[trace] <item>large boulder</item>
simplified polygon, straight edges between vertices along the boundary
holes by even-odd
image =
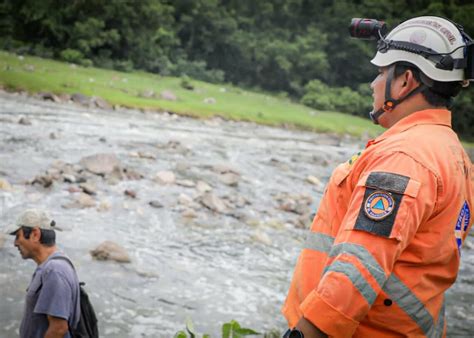
[[[127,252],[123,247],[116,243],[111,241],[104,241],[95,249],[90,252],[93,258],[100,260],[114,260],[123,263],[127,263],[131,262],[130,258]]]

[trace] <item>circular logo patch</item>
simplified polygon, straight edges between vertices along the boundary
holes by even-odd
[[[383,191],[376,191],[368,196],[365,202],[364,209],[365,213],[369,218],[373,220],[378,221],[382,220],[389,216],[393,211],[395,206],[395,202],[391,194]]]

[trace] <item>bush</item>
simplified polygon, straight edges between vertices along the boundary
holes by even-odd
[[[179,59],[176,64],[172,66],[171,71],[171,75],[178,76],[183,76],[185,75],[195,79],[200,80],[207,82],[214,83],[222,83],[224,80],[224,72],[221,70],[211,69],[207,69],[207,65],[205,61],[191,61]]]
[[[80,51],[73,49],[69,49],[69,48],[60,52],[60,58],[64,61],[71,63],[81,64],[81,60],[82,62],[84,58],[84,56]]]
[[[369,111],[371,106],[372,100],[365,86],[361,86],[360,91],[355,91],[347,87],[330,87],[319,80],[311,80],[305,87],[305,93],[301,100],[301,103],[314,108],[321,110],[337,111],[356,115],[367,116],[367,111]]]

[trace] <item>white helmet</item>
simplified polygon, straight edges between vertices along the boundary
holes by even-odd
[[[464,47],[466,47],[469,37],[462,32],[462,27],[458,27],[450,21],[441,17],[429,16],[413,18],[402,23],[392,30],[387,37],[379,40],[378,51],[374,58],[370,61],[375,65],[379,67],[385,67],[398,62],[408,62],[416,66],[430,79],[441,82],[451,82],[467,80],[465,76],[464,68],[466,67],[466,61],[464,57]]]

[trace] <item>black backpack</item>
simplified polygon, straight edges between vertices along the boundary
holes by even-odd
[[[76,328],[69,328],[70,333],[73,338],[99,338],[98,326],[97,323],[98,321],[94,310],[87,293],[83,287],[85,285],[84,281],[79,283],[80,295],[80,317],[79,322]],[[55,256],[50,259],[62,259],[68,261],[75,271],[74,265],[72,263],[67,257],[63,256]]]

